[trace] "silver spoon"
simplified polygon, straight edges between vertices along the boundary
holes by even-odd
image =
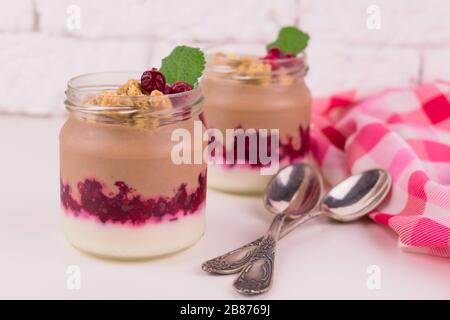
[[[300,218],[314,209],[320,199],[322,188],[320,176],[315,168],[306,164],[294,164],[283,168],[272,178],[267,187],[264,198],[264,206],[271,212],[278,215],[272,224],[274,232],[282,224],[280,238],[284,236],[296,227],[296,218]],[[250,243],[223,255],[207,261],[202,264],[202,269],[207,272],[218,274],[231,274],[239,272],[249,261],[264,238],[264,236]],[[287,215],[294,219],[282,223]]]
[[[321,202],[319,211],[307,214],[303,219],[297,220],[297,226],[317,216],[324,215],[334,220],[344,222],[348,222],[356,220],[364,216],[373,210],[382,202],[389,192],[391,185],[391,177],[387,171],[380,169],[374,169],[355,175],[349,177],[331,189]],[[273,275],[273,259],[275,248],[275,243],[270,239],[278,239],[280,228],[275,229],[271,227],[269,230],[270,237],[264,238],[253,256],[237,278],[233,285],[238,292],[248,295],[254,295],[266,292],[270,289]],[[275,221],[279,216],[277,214]]]

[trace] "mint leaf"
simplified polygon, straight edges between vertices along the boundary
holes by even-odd
[[[167,83],[171,84],[178,81],[186,82],[193,86],[195,86],[203,72],[205,67],[205,58],[203,52],[199,49],[186,46],[177,46],[169,55],[162,60],[160,71],[164,74]]]
[[[301,52],[307,47],[310,36],[296,27],[288,26],[289,27],[284,27],[279,31],[278,38],[273,42],[267,45],[267,49],[273,48],[275,47],[280,49],[283,53],[296,55]]]

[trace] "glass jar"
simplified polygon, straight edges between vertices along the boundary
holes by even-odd
[[[227,129],[255,129],[256,132],[246,134],[248,138],[255,134],[258,141],[261,137],[261,129],[266,129],[268,133],[275,129],[279,132],[275,135],[269,135],[269,145],[278,139],[278,146],[277,157],[279,161],[278,166],[282,166],[304,160],[309,154],[309,130],[311,102],[311,94],[304,80],[307,70],[306,56],[302,54],[296,57],[268,61],[258,60],[270,65],[268,73],[262,73],[251,76],[239,73],[239,66],[234,65],[224,58],[229,52],[236,52],[234,47],[214,48],[213,53],[208,55],[207,72],[202,81],[202,89],[205,97],[204,106],[205,123],[208,128],[219,129],[225,137]],[[247,145],[251,138],[247,139],[241,163],[226,163],[223,158],[222,164],[211,164],[208,173],[208,185],[219,190],[230,192],[257,194],[262,193],[271,175],[263,174],[260,169],[264,165],[259,161],[249,163],[249,152],[252,148]],[[227,152],[234,149],[236,154],[236,138],[233,145],[227,144],[218,157],[225,157]],[[248,55],[239,55],[233,54],[233,61],[238,61]],[[255,52],[245,47],[246,52]]]
[[[105,257],[131,259],[156,256],[171,253],[191,246],[201,238],[205,227],[204,213],[206,193],[206,164],[175,164],[171,155],[174,144],[170,138],[174,130],[180,129],[192,135],[195,126],[201,124],[199,120],[202,98],[200,89],[196,88],[187,92],[162,96],[119,97],[114,106],[101,106],[91,102],[110,98],[104,90],[115,90],[129,79],[139,79],[139,73],[123,72],[110,72],[84,75],[71,79],[68,84],[65,105],[70,114],[60,133],[61,199],[63,229],[69,242],[83,251]],[[157,104],[169,102],[170,108],[145,109],[137,106],[146,103]],[[192,147],[192,153],[197,151]]]

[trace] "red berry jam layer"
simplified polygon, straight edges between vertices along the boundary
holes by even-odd
[[[181,184],[172,198],[166,197],[150,198],[146,198],[136,193],[134,189],[122,181],[117,181],[114,185],[119,189],[118,193],[105,193],[103,184],[95,179],[87,179],[77,184],[78,191],[80,195],[80,201],[76,200],[72,195],[71,189],[70,185],[61,183],[61,202],[66,211],[70,212],[76,216],[84,215],[93,216],[103,223],[114,223],[138,225],[142,225],[151,220],[160,222],[164,220],[177,220],[180,214],[185,216],[198,212],[205,201],[206,197],[206,173],[201,173],[198,178],[198,187],[189,194],[186,184]]]
[[[309,126],[305,129],[301,126],[299,126],[300,147],[296,148],[294,145],[294,138],[290,136],[288,137],[286,142],[279,141],[279,150],[277,150],[279,157],[279,162],[285,162],[290,163],[305,156],[310,151],[310,145]],[[249,135],[245,136],[244,141],[245,152],[245,165],[246,165],[252,168],[257,168],[266,167],[271,164],[262,164],[259,154],[259,139],[261,138],[258,131],[256,133],[256,150],[250,146],[251,139]],[[235,167],[237,163],[238,154],[237,149],[237,142],[239,138],[239,133],[234,137],[233,148],[234,161],[230,164],[226,162],[226,152],[232,152],[227,150],[226,146],[222,147],[223,166],[230,168]],[[267,142],[266,152],[267,156],[271,158],[271,149],[272,139],[279,139],[279,137],[272,135],[267,138],[263,137]],[[251,152],[256,152],[257,156],[257,160],[256,163],[250,163],[250,156]],[[214,142],[214,138],[212,138],[209,142],[210,143]],[[212,152],[212,156],[216,156],[214,150]],[[239,127],[235,129],[243,129]],[[240,167],[244,164],[239,164]]]

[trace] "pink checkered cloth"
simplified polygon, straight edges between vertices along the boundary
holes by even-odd
[[[399,247],[406,250],[450,258],[450,82],[439,81],[411,89],[389,89],[370,97],[362,97],[355,91],[335,95],[327,99],[319,99],[315,101],[312,119],[311,138],[312,154],[322,169],[323,174],[330,184],[334,184],[351,174],[374,168],[384,168],[391,173],[393,180],[393,188],[389,199],[369,216],[376,222],[389,227],[399,235]]]

